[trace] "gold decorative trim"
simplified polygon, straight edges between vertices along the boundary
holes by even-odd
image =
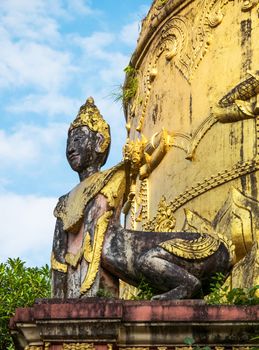
[[[200,234],[200,237],[196,239],[188,241],[183,239],[175,239],[166,241],[160,244],[159,245],[170,253],[183,258],[187,259],[196,260],[203,259],[212,255],[217,251],[220,245],[220,241],[209,235]]]
[[[89,177],[84,180],[71,191],[68,195],[61,197],[54,211],[54,215],[62,220],[64,230],[73,233],[77,234],[81,227],[84,215],[84,211],[86,204],[98,194],[101,190],[111,179],[113,175],[123,167],[125,166],[121,163],[116,166],[103,172],[96,173]]]
[[[148,350],[151,348],[149,347],[127,347],[123,348],[125,347],[120,347],[119,350]]]
[[[170,232],[172,232],[175,226],[176,222],[171,206],[171,204],[167,204],[166,201],[165,197],[163,196],[158,205],[157,213],[155,217],[151,220],[150,220],[143,225],[143,229],[147,231]]]
[[[66,254],[65,259],[67,263],[75,268],[76,268],[79,262],[80,262],[83,256],[85,260],[90,263],[92,260],[92,256],[93,254],[91,245],[91,241],[89,232],[87,232],[84,239],[82,247],[79,250],[77,254],[69,253]]]
[[[94,344],[92,343],[63,343],[63,350],[95,350]]]
[[[125,185],[126,187],[125,180],[125,171],[123,170],[118,170],[113,176],[109,182],[105,185],[101,191],[101,195],[102,193],[106,198],[110,207],[113,208],[117,208],[120,203],[123,196],[125,192]]]
[[[67,273],[67,265],[64,263],[62,263],[56,260],[56,259],[53,252],[52,251],[51,258],[51,268],[54,270],[61,271],[59,272]]]
[[[243,3],[241,8],[243,12],[249,11],[258,4],[258,0],[242,0],[242,4]]]
[[[23,349],[26,350],[49,350],[50,346],[50,343],[49,342],[45,342],[47,343],[43,343],[45,344],[41,346],[35,345],[28,345]]]
[[[231,169],[227,169],[218,173],[217,175],[211,175],[210,177],[203,180],[195,184],[190,188],[188,188],[183,192],[179,194],[176,198],[170,202],[173,212],[174,212],[182,206],[191,200],[210,190],[215,188],[225,183],[244,175],[257,171],[259,168],[259,161],[250,160],[243,163],[238,161]]]
[[[146,222],[148,220],[149,214],[149,210],[148,203],[149,205],[148,196],[148,191],[149,189],[148,184],[148,180],[147,178],[143,180],[142,179],[141,184],[140,194],[142,205],[142,209],[141,216],[142,222]]]
[[[82,294],[88,291],[91,287],[96,277],[97,273],[99,269],[100,262],[103,243],[104,238],[109,222],[110,217],[112,216],[113,212],[114,211],[110,210],[105,213],[98,219],[95,230],[94,234],[93,251],[93,255],[92,253],[93,258],[90,264],[89,263],[87,274],[82,284],[80,289],[80,293]]]

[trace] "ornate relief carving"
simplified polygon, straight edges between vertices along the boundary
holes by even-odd
[[[148,207],[148,180],[147,178],[143,180],[142,179],[141,183],[139,196],[141,201],[141,220],[142,222],[146,222],[148,219],[149,212]]]
[[[186,157],[186,159],[192,160],[193,156],[195,151],[202,139],[205,135],[212,127],[217,121],[217,120],[215,117],[215,115],[211,114],[209,117],[204,120],[194,132],[192,137],[190,139],[190,143],[188,149],[188,153]]]
[[[219,101],[219,105],[222,107],[227,107],[235,103],[236,100],[241,100],[245,101],[250,99],[251,97],[256,96],[259,92],[259,71],[248,71],[248,78],[238,84]]]
[[[214,237],[206,235],[201,234],[199,238],[189,241],[182,239],[175,239],[166,241],[160,244],[160,246],[169,252],[179,257],[184,257],[182,258],[194,260],[201,259],[208,257],[215,253],[218,249],[220,245],[220,241]]]
[[[107,211],[99,218],[96,225],[93,246],[92,251],[94,252],[92,256],[93,256],[93,258],[88,268],[86,277],[82,284],[80,289],[80,293],[84,293],[91,288],[92,285],[94,281],[99,268],[101,256],[102,246],[104,238],[104,236],[108,226],[109,220],[112,215],[113,211]]]
[[[212,222],[210,222],[197,214],[197,213],[186,210],[186,221],[184,227],[184,231],[201,232],[207,233],[214,232],[222,239],[230,240],[234,243],[237,262],[241,259],[251,250],[253,242],[256,242],[256,228],[258,224],[259,208],[259,202],[246,196],[233,187],[231,190],[227,199],[222,207],[218,212]]]
[[[232,239],[235,245],[237,258],[238,261],[244,257],[251,249],[252,245],[256,240],[256,224],[258,220],[259,210],[258,206],[259,202],[244,195],[241,192],[234,188],[232,188],[228,198],[223,206],[215,218],[213,224],[219,232],[223,232]]]
[[[223,8],[230,0],[205,0],[197,3],[197,7],[194,24],[187,17],[179,16],[174,17],[165,25],[163,27],[157,46],[159,49],[158,53],[166,52],[166,54],[172,52],[172,59],[174,56],[174,64],[182,73],[187,80],[190,81],[195,70],[196,70],[205,54],[210,43],[213,29],[221,23],[224,15]]]
[[[159,164],[162,160],[171,144],[173,138],[164,129],[159,133],[155,133],[149,142],[142,136],[142,140],[132,141],[128,140],[124,148],[124,159],[127,165],[128,164],[130,183],[131,183],[126,204],[124,206],[123,211],[126,215],[130,209],[131,225],[131,229],[135,229],[135,222],[146,222],[148,219],[148,177]],[[137,175],[141,181],[137,183]],[[136,191],[138,191],[138,195],[136,199]]]
[[[47,343],[43,343],[45,344],[41,346],[35,345],[28,345],[23,349],[26,350],[49,350],[50,346],[50,343],[49,342],[45,342]]]
[[[173,231],[176,222],[173,213],[178,209],[189,201],[198,196],[222,184],[232,180],[248,173],[253,172],[259,169],[258,163],[253,161],[249,161],[244,163],[237,163],[232,169],[219,173],[215,176],[212,176],[198,183],[185,191],[179,195],[172,201],[170,203],[166,203],[165,197],[163,196],[158,206],[157,213],[155,217],[151,220],[144,224],[143,227],[146,231],[163,231],[168,232]],[[199,226],[200,229],[198,231],[194,230],[194,232],[211,232],[212,228],[211,224],[203,219],[201,219]],[[188,222],[193,222],[192,215],[193,217],[193,213],[186,211],[186,217]],[[234,192],[235,196],[235,202],[240,202],[239,200],[237,201],[238,196],[236,192]],[[195,229],[197,226],[197,221],[194,227]],[[191,230],[191,226],[187,229]],[[197,220],[197,217],[194,218]],[[259,217],[259,211],[258,214]]]
[[[253,161],[240,162],[236,163],[231,169],[227,169],[218,173],[217,175],[213,175],[195,184],[190,188],[188,188],[171,201],[171,205],[173,212],[174,212],[189,201],[198,196],[220,185],[244,175],[254,172],[259,169],[259,162],[251,160]]]
[[[242,0],[242,8],[241,6],[242,11],[248,11],[250,10],[258,4],[258,1],[256,0]]]
[[[186,242],[181,240],[168,241],[164,242],[161,246],[170,252],[186,258],[193,259],[195,254],[195,258],[202,258],[208,256],[217,250],[219,242],[215,238],[223,242],[229,249],[231,260],[235,261],[236,257],[238,262],[251,250],[253,243],[257,241],[256,234],[256,230],[259,219],[259,202],[246,196],[236,189],[232,188],[226,201],[222,207],[218,212],[212,222],[210,222],[196,213],[186,209],[185,212],[186,219],[183,230],[190,232],[206,233],[211,235],[211,240],[206,239],[202,236],[191,243],[195,246],[195,249],[190,251],[189,246]],[[158,207],[157,213],[155,217],[143,226],[145,230],[154,231],[162,231],[166,232],[173,231],[175,224],[175,218],[173,215],[173,210],[172,203],[166,203],[165,197],[162,197]]]
[[[127,347],[123,348],[119,348],[119,350],[148,350],[151,348],[147,347]]]
[[[92,343],[63,343],[63,350],[95,350],[94,344]]]
[[[154,218],[143,225],[144,230],[149,231],[154,231],[169,232],[173,231],[174,228],[176,223],[176,220],[173,214],[173,211],[170,203],[168,204],[167,205],[166,200],[164,195],[159,203],[156,216]]]

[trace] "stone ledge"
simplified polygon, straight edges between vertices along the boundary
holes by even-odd
[[[186,337],[194,337],[196,344],[219,346],[259,346],[251,341],[254,336],[259,334],[259,306],[213,306],[205,305],[203,301],[188,300],[184,301],[130,301],[95,298],[77,300],[61,300],[49,299],[37,300],[32,308],[19,308],[10,322],[10,327],[17,345],[17,349],[24,349],[24,344],[31,345],[39,345],[49,342],[53,344],[72,343],[92,343],[97,345],[110,344],[121,347],[159,347],[163,346],[170,347],[182,345]]]

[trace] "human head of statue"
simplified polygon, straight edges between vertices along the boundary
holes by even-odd
[[[78,172],[81,179],[80,174],[90,169],[98,170],[106,161],[109,153],[110,145],[110,131],[109,126],[100,113],[94,102],[94,98],[89,97],[84,105],[82,105],[75,119],[71,124],[68,131],[68,135],[66,153],[67,159],[72,169]]]

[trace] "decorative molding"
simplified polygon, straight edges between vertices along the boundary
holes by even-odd
[[[63,350],[95,350],[94,344],[92,343],[63,343]]]
[[[148,231],[167,232],[172,232],[175,226],[176,222],[176,220],[173,214],[173,212],[171,204],[167,204],[166,200],[167,199],[163,196],[158,205],[157,213],[155,217],[151,220],[143,224],[143,226],[144,230]]]
[[[211,235],[199,234],[201,235],[197,238],[189,241],[184,239],[179,239],[181,238],[176,239],[168,240],[158,245],[163,248],[170,253],[176,256],[192,260],[197,260],[206,258],[214,254],[219,248],[220,244],[220,240],[215,237]]]
[[[257,241],[256,233],[258,225],[259,209],[259,200],[248,197],[235,188],[233,187],[230,192],[228,197],[221,209],[220,209],[212,223],[216,230],[223,233],[232,240],[235,245],[236,256],[238,262],[240,260],[251,250],[253,243]]]
[[[236,100],[239,100],[246,101],[255,96],[259,93],[259,71],[252,71],[248,70],[247,72],[248,76],[246,79],[238,84],[225,95],[219,102],[219,106],[222,107],[228,107],[234,104]]]
[[[119,350],[148,350],[151,348],[149,347],[126,347],[124,348],[120,347]]]
[[[38,346],[40,345],[28,345],[23,349],[26,350],[49,350],[51,344],[48,342],[44,343],[45,344]]]
[[[148,202],[149,204],[148,197],[148,180],[147,178],[141,181],[140,192],[141,204],[142,202],[141,220],[142,222],[146,222],[148,219],[149,213]]]
[[[258,1],[256,0],[242,0],[242,5],[241,7],[242,11],[247,12],[245,11],[250,11],[251,9],[257,5],[258,5]]]
[[[250,160],[245,162],[237,162],[231,169],[227,169],[222,171],[215,175],[211,175],[211,176],[195,184],[190,188],[188,188],[177,196],[171,201],[171,205],[173,212],[174,212],[182,206],[191,200],[200,195],[210,190],[239,177],[259,170],[259,161]]]

